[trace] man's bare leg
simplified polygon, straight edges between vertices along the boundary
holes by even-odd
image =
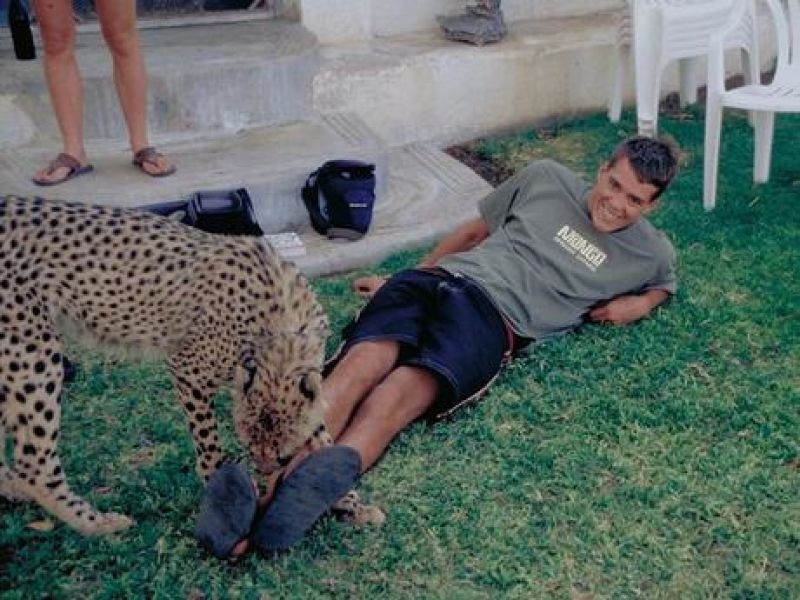
[[[397,434],[427,411],[433,404],[439,392],[439,383],[435,376],[425,369],[409,366],[391,367],[396,360],[398,348],[397,344],[381,342],[365,342],[354,347],[340,362],[326,381],[332,381],[326,392],[332,394],[334,401],[329,408],[329,412],[339,430],[334,438],[337,444],[347,446],[355,450],[361,459],[361,474],[374,465]],[[286,468],[285,473],[291,473],[309,454],[302,451]],[[242,539],[232,551],[232,556],[240,556],[246,552],[250,542]],[[381,379],[379,365],[389,369],[389,373]],[[370,390],[362,401],[358,401],[362,397],[361,390]],[[351,370],[360,375],[369,375],[369,377],[356,377]],[[339,380],[332,375],[338,371]],[[367,364],[358,360],[373,361]],[[268,499],[273,496],[270,489]],[[349,364],[344,362],[349,357]]]
[[[371,468],[395,436],[430,408],[438,395],[439,384],[435,376],[426,369],[408,366],[395,367],[399,352],[399,345],[396,341],[378,340],[357,343],[349,350],[323,382],[323,394],[328,403],[325,414],[325,421],[328,431],[337,444],[350,446],[360,454],[362,461],[362,473]],[[283,476],[287,475],[310,454],[307,449],[298,453],[282,472]]]
[[[336,440],[345,428],[359,403],[373,391],[395,366],[399,353],[399,342],[384,340],[358,342],[342,358],[323,382],[323,394],[328,404],[325,413],[325,422],[330,435]]]
[[[425,369],[407,366],[395,367],[400,348],[398,342],[385,340],[358,342],[347,353],[323,382],[323,393],[328,403],[325,415],[326,427],[336,443],[351,446],[362,456],[362,473],[372,467],[394,437],[404,428],[422,415],[433,403],[438,393],[438,382],[435,376]],[[294,459],[285,471],[290,472],[305,456]]]
[[[324,417],[326,427],[331,437],[336,440],[348,424],[356,408],[394,368],[399,354],[399,343],[388,340],[356,342],[339,361],[323,382],[323,395],[327,404]],[[310,454],[311,448],[305,448],[300,450],[288,465],[270,475],[266,484],[266,489],[260,499],[261,507],[266,506],[271,500],[275,487],[280,480],[294,470]]]
[[[439,390],[439,382],[432,373],[422,368],[407,366],[400,366],[391,372],[358,407],[349,424],[336,440],[337,444],[345,445],[354,448],[362,458],[362,474],[374,465],[394,438],[411,423],[421,416],[433,405]]]

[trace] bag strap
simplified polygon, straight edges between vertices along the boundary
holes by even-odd
[[[319,168],[309,175],[303,188],[301,194],[305,205],[309,213],[312,225],[315,230],[322,235],[326,235],[327,231],[330,227],[330,222],[323,215],[320,209],[319,202],[319,176],[325,166],[324,164],[323,167]]]

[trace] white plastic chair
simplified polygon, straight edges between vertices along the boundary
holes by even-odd
[[[762,183],[768,181],[770,168],[775,112],[800,112],[800,5],[797,0],[785,0],[788,4],[788,17],[780,0],[763,0],[767,3],[774,22],[777,46],[777,58],[775,74],[770,84],[753,84],[726,90],[724,78],[724,48],[728,46],[728,38],[735,29],[738,15],[745,8],[740,2],[728,23],[721,32],[712,39],[708,57],[708,90],[704,150],[704,181],[703,202],[705,210],[712,210],[715,205],[723,107],[730,107],[755,111],[754,128],[755,142],[753,180]]]
[[[621,15],[615,46],[615,64],[608,113],[611,122],[618,121],[621,114],[626,70],[632,46],[634,51],[637,126],[640,134],[654,136],[656,132],[662,73],[665,67],[674,60],[679,60],[680,76],[680,94],[682,105],[695,102],[697,97],[696,58],[707,55],[710,39],[728,20],[735,0],[627,0],[627,6]],[[758,81],[759,60],[754,1],[748,0],[749,9],[742,14],[735,34],[728,38],[729,46],[742,48],[742,65],[747,83]]]

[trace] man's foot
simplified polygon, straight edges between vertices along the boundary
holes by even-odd
[[[91,164],[82,164],[79,159],[69,154],[62,152],[44,168],[37,172],[32,179],[33,183],[40,186],[51,186],[59,184],[94,170]]]
[[[144,173],[153,177],[166,177],[176,172],[176,166],[166,159],[166,157],[151,146],[147,146],[138,150],[134,154],[132,164]]]
[[[360,477],[361,459],[358,453],[348,446],[337,445],[323,448],[312,453],[289,474],[277,488],[272,501],[261,518],[255,524],[251,538],[254,545],[262,552],[273,552],[287,549],[296,544],[331,507],[334,503],[352,488]]]
[[[257,490],[253,481],[248,473],[241,465],[234,463],[224,463],[209,479],[201,506],[199,515],[194,531],[194,535],[201,545],[218,558],[238,557],[247,546],[243,542],[249,534],[257,508]]]

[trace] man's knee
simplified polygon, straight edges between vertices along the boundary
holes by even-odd
[[[334,373],[339,368],[347,368],[356,376],[361,375],[368,378],[372,378],[374,373],[384,374],[396,364],[400,351],[400,344],[393,340],[368,340],[355,343],[350,347],[334,369]]]
[[[385,340],[357,342],[338,360],[333,368],[327,373],[323,382],[323,391],[332,409],[336,411],[342,410],[342,403],[350,409],[368,394],[391,372],[399,355],[399,343]]]
[[[409,423],[426,413],[434,403],[440,391],[439,379],[428,369],[412,366],[401,365],[395,369],[377,386],[383,390],[376,390],[376,397],[383,400],[379,403],[375,403],[371,408],[377,412],[382,413],[385,418]]]
[[[396,340],[384,339],[376,339],[374,340],[364,340],[356,342],[349,348],[348,353],[365,353],[366,355],[383,354],[397,354],[399,350],[399,344]]]

